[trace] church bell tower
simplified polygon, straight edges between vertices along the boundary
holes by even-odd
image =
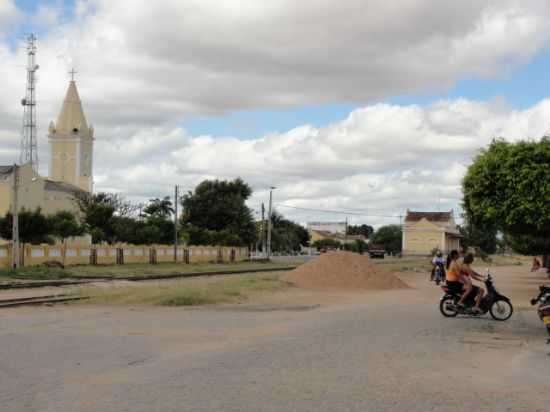
[[[49,169],[49,178],[53,180],[72,184],[88,192],[92,192],[93,184],[93,138],[94,131],[92,126],[88,126],[84,113],[75,82],[73,77],[69,84],[62,108],[56,122],[50,122],[48,137],[50,150]]]

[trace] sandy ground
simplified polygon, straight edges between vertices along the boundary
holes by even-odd
[[[272,295],[261,295],[244,304],[190,309],[180,308],[119,308],[78,305],[0,310],[0,411],[7,411],[314,411],[530,411],[549,411],[550,349],[544,344],[545,333],[528,301],[545,278],[541,275],[531,275],[525,266],[493,268],[496,286],[502,293],[511,297],[514,305],[530,310],[518,310],[510,321],[499,323],[486,318],[445,319],[439,314],[437,306],[441,290],[426,280],[427,274],[411,272],[399,275],[414,288],[406,290],[354,293],[335,290],[316,291],[295,288]]]

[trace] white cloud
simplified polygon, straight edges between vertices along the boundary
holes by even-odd
[[[40,65],[38,91],[39,150],[45,166],[47,151],[44,135],[49,121],[55,118],[66,88],[67,71],[75,65],[79,88],[90,123],[96,126],[96,182],[99,189],[119,190],[140,198],[169,193],[174,182],[189,188],[204,178],[241,176],[258,189],[278,185],[277,199],[303,207],[382,209],[389,213],[403,212],[405,207],[431,207],[440,196],[445,207],[456,205],[460,176],[471,155],[494,136],[537,137],[549,130],[550,101],[545,101],[525,111],[515,111],[501,102],[442,101],[427,107],[370,103],[390,95],[442,89],[464,76],[499,76],[530,59],[550,39],[550,4],[544,0],[464,0],[460,2],[351,0],[347,1],[237,0],[158,0],[153,8],[147,0],[77,0],[72,22],[60,23],[58,9],[39,8],[40,21],[51,29],[39,37],[38,61]],[[178,126],[188,116],[259,107],[280,107],[353,101],[362,106],[341,121],[318,129],[309,125],[251,140],[189,135]],[[13,26],[20,14],[11,0],[0,1],[0,164],[15,161],[22,113],[19,102],[24,90],[25,50],[1,40],[6,27]],[[265,200],[266,190],[257,192],[252,203]]]
[[[62,11],[62,6],[59,1],[58,4],[54,5],[39,4],[33,16],[32,20],[34,25],[42,29],[47,28],[51,28],[60,22],[59,21],[60,15]]]
[[[12,28],[21,20],[22,14],[17,7],[13,0],[0,0],[0,40],[9,33]]]
[[[255,193],[250,203],[254,208],[267,199],[269,186],[276,185],[276,202],[306,208],[343,209],[373,216],[363,218],[350,214],[351,218],[378,224],[393,221],[379,216],[403,214],[406,208],[435,210],[439,207],[457,209],[461,199],[460,182],[472,157],[498,135],[514,140],[527,137],[538,138],[550,131],[550,98],[524,110],[507,109],[499,103],[484,103],[460,99],[440,102],[424,107],[377,104],[354,110],[346,119],[322,128],[304,126],[279,134],[272,134],[252,140],[206,136],[189,136],[180,128],[153,128],[145,130],[126,131],[113,140],[98,139],[96,149],[98,188],[120,191],[139,197],[159,196],[171,193],[174,184],[180,184],[186,189],[193,187],[204,178],[232,178],[241,176],[254,187]],[[299,220],[318,218],[335,218],[339,216],[281,208],[282,212]],[[454,133],[457,118],[461,120],[461,127]]]

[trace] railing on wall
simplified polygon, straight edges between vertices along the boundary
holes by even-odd
[[[26,244],[21,246],[21,266],[34,266],[41,265],[47,262],[57,262],[63,265],[105,265],[141,263],[148,263],[153,264],[167,262],[175,262],[184,264],[214,262],[218,263],[243,261],[249,258],[247,248],[229,247],[200,246],[178,247],[176,253],[176,259],[174,259],[174,247],[166,245],[154,245],[150,246],[138,245],[98,245],[88,246],[54,245],[34,245]],[[0,245],[0,268],[6,268],[11,266],[11,244]]]

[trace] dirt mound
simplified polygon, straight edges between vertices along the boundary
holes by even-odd
[[[396,289],[409,288],[406,284],[394,275],[373,263],[368,256],[344,251],[329,252],[313,259],[295,269],[287,274],[284,279],[300,287],[313,288],[363,289]]]

